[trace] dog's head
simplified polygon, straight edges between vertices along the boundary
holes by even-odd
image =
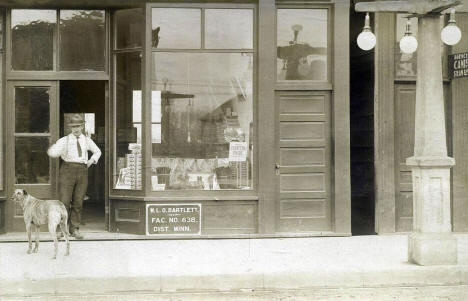
[[[11,197],[12,200],[19,202],[22,208],[24,207],[24,203],[26,198],[28,195],[27,191],[23,189],[15,189],[15,190],[12,196]]]

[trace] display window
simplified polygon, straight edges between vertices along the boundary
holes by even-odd
[[[280,81],[327,81],[328,77],[328,10],[312,8],[310,9],[277,9],[277,80]]]
[[[174,190],[252,190],[253,148],[253,110],[254,106],[253,87],[254,62],[253,55],[253,9],[203,9],[153,8],[153,45],[151,77],[151,185],[153,191]],[[176,22],[184,12],[188,14],[192,30],[183,28],[176,34],[169,34],[180,27],[164,26]],[[169,48],[195,48],[201,43],[201,50],[173,51]],[[197,32],[196,27],[201,29],[202,40],[191,32]],[[222,53],[213,49],[223,49]],[[237,26],[235,31],[230,26]]]
[[[142,32],[144,32],[144,18],[142,9],[128,9],[115,12],[115,18],[116,39],[115,52],[115,116],[116,120],[115,125],[116,137],[113,184],[114,189],[137,190],[143,190],[142,145],[142,130],[143,126],[142,111],[142,82],[141,78],[142,72]]]

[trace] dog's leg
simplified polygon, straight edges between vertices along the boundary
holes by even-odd
[[[60,224],[60,228],[63,235],[65,239],[66,243],[66,251],[65,256],[68,256],[69,254],[70,245],[69,240],[69,236],[67,224],[67,220],[65,218]]]
[[[26,229],[28,237],[28,247],[27,254],[31,254],[32,252],[32,239],[31,226],[32,224],[30,222],[25,224],[26,225]]]
[[[39,237],[40,227],[39,225],[35,225],[35,244],[34,253],[37,253],[38,252],[39,242]]]
[[[54,241],[54,255],[52,258],[52,259],[56,259],[58,248],[58,241],[56,233],[57,224],[53,223],[50,221],[49,220],[48,229],[50,234],[51,234]]]

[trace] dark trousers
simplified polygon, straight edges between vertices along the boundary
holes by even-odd
[[[60,201],[63,202],[68,212],[68,223],[71,233],[78,229],[81,221],[81,215],[83,200],[87,190],[88,182],[88,167],[84,164],[63,162],[62,166],[60,167],[59,182],[59,191]]]

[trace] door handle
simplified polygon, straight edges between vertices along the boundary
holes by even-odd
[[[279,175],[280,173],[280,169],[281,167],[279,163],[276,163],[275,165],[275,169],[276,175]]]

